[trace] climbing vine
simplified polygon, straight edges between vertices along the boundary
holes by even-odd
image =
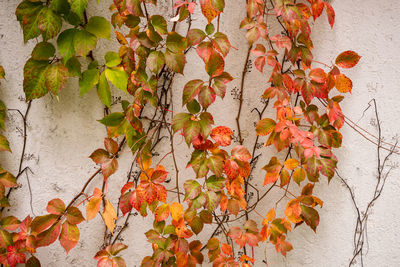
[[[98,167],[82,186],[81,191],[68,202],[57,198],[48,201],[45,215],[23,218],[22,222],[13,216],[2,217],[0,221],[0,262],[7,267],[23,263],[27,266],[40,266],[40,260],[34,255],[38,248],[50,245],[58,240],[67,253],[80,242],[79,224],[101,215],[106,227],[103,248],[94,255],[98,266],[126,266],[122,253],[130,253],[121,237],[129,228],[129,220],[134,212],[154,219],[153,228],[146,231],[146,237],[154,252],[142,259],[142,266],[195,266],[203,263],[218,266],[259,266],[268,259],[255,259],[255,250],[263,243],[270,243],[284,256],[293,249],[287,234],[302,224],[316,231],[320,220],[318,212],[324,202],[312,191],[320,179],[333,179],[338,161],[333,152],[343,143],[340,130],[347,121],[339,106],[345,94],[352,91],[352,82],[344,73],[359,62],[360,56],[354,51],[344,51],[329,63],[320,62],[312,55],[311,22],[326,16],[330,25],[334,27],[335,13],[330,3],[320,0],[264,0],[226,1],[246,8],[245,14],[238,24],[248,43],[237,93],[238,107],[234,129],[214,124],[214,115],[209,110],[217,98],[224,99],[233,77],[226,59],[235,45],[223,30],[222,17],[225,7],[225,0],[171,0],[174,15],[170,18],[158,12],[157,0],[110,0],[111,18],[90,15],[87,11],[88,0],[24,0],[19,4],[15,13],[22,29],[25,43],[34,38],[37,42],[24,68],[23,88],[28,106],[25,114],[21,113],[25,127],[29,109],[34,100],[49,94],[56,98],[71,77],[78,77],[80,96],[96,89],[99,99],[105,107],[105,117],[98,121],[107,127],[104,143],[89,156]],[[259,94],[263,108],[250,107],[258,122],[252,130],[258,135],[253,141],[243,135],[242,114],[245,94]],[[26,128],[19,172],[16,176],[0,168],[0,207],[10,207],[8,197],[24,170],[22,165],[26,141]],[[187,53],[195,52],[202,61],[205,74],[188,81],[182,89],[173,84],[176,77],[185,73]],[[175,142],[185,140],[190,161],[186,165],[193,170],[192,177],[180,176]],[[246,91],[246,78],[251,57],[260,76],[268,78],[268,83],[251,92]],[[119,153],[125,148],[131,150],[132,164],[127,178],[114,175],[119,166]],[[99,38],[110,40],[113,35],[118,41],[119,49],[101,55],[95,51]],[[110,183],[126,178],[117,204],[112,202],[107,189]],[[259,142],[276,147],[268,162],[261,163],[258,156]],[[198,28],[192,27],[192,14],[201,11],[207,23]],[[253,170],[262,168],[265,172],[263,186],[253,184]],[[157,149],[164,138],[168,138],[169,152],[160,156]],[[267,200],[275,206],[265,214],[258,213],[257,208]],[[102,179],[103,186],[88,193],[87,188],[95,179]],[[11,151],[7,139],[0,134],[0,151]],[[0,128],[4,132],[5,105],[0,101]],[[268,198],[273,189],[283,193],[279,199]],[[119,101],[112,100],[117,89],[125,96]],[[173,168],[166,168],[162,163],[165,158],[172,160]],[[208,238],[196,238],[207,227]],[[266,117],[266,109],[275,112],[273,117]],[[356,227],[363,227],[364,220],[360,218]],[[282,211],[277,208],[283,201],[286,205]],[[122,217],[124,222],[119,228],[116,224]],[[1,67],[0,78],[6,77]]]

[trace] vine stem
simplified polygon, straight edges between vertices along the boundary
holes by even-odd
[[[242,73],[241,82],[240,92],[239,99],[239,107],[238,112],[236,117],[236,121],[238,132],[239,141],[240,145],[243,145],[243,141],[241,133],[240,119],[243,103],[243,99],[244,87],[245,79],[247,71],[247,66],[249,59],[252,47],[252,45],[250,45],[248,49],[245,62]]]
[[[23,172],[27,170],[27,168],[22,168],[25,156],[26,147],[27,141],[27,120],[30,109],[32,104],[32,100],[30,102],[29,100],[25,113],[23,114],[22,115],[21,111],[14,109],[8,109],[11,110],[16,110],[21,116],[23,120],[23,145],[20,158],[18,170],[18,175],[17,173],[16,179],[17,179],[21,176]],[[10,188],[6,196],[8,199],[10,195],[14,188]],[[1,207],[0,211],[3,211],[5,207]]]

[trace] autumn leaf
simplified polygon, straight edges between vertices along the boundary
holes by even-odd
[[[213,6],[211,0],[200,0],[201,9],[203,14],[207,19],[210,24],[212,20],[220,14],[220,11],[216,10]]]
[[[183,206],[179,203],[175,202],[170,205],[170,211],[172,219],[176,221],[179,221],[180,217],[181,219],[183,215]]]
[[[67,253],[68,254],[70,250],[76,246],[79,240],[80,233],[78,228],[75,224],[71,224],[67,221],[66,221],[62,224],[62,228],[61,233],[59,238],[60,242],[60,243]]]
[[[167,219],[169,215],[169,204],[164,204],[160,206],[155,210],[155,218],[157,222],[163,221]]]
[[[247,149],[246,147],[242,146],[237,146],[233,148],[232,152],[232,156],[240,161],[247,161],[251,159],[251,155]]]
[[[356,52],[352,51],[346,51],[342,53],[337,57],[335,62],[337,66],[341,67],[342,68],[351,68],[355,66],[359,61],[361,57]]]
[[[343,74],[340,74],[336,76],[335,86],[338,90],[338,91],[342,93],[346,93],[350,92],[351,94],[352,86],[352,82],[347,76]]]
[[[104,221],[107,227],[110,231],[112,233],[113,233],[115,226],[115,220],[119,219],[118,218],[114,208],[108,199],[107,198],[104,210],[102,214]]]
[[[211,133],[211,137],[218,145],[223,146],[229,146],[231,142],[233,133],[233,131],[229,128],[225,126],[219,126],[215,128],[214,128]]]
[[[269,118],[264,118],[257,123],[256,130],[257,134],[263,136],[270,134],[274,129],[276,124],[275,121]]]
[[[102,192],[100,189],[96,188],[95,187],[93,197],[91,198],[87,204],[86,209],[86,215],[87,221],[88,221],[96,217],[97,213],[99,212],[102,198]]]

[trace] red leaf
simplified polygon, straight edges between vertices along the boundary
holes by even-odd
[[[71,224],[67,221],[66,221],[62,224],[62,228],[61,233],[59,238],[61,246],[66,250],[67,254],[68,254],[70,250],[76,246],[79,240],[80,233],[78,228],[75,224]]]
[[[55,242],[57,239],[60,233],[61,227],[61,223],[59,220],[58,222],[45,231],[40,233],[37,237],[36,243],[37,247],[46,246],[47,246]]]
[[[323,69],[319,68],[315,68],[310,71],[309,76],[312,80],[318,83],[325,83],[326,79],[326,74]]]
[[[48,202],[47,208],[46,209],[49,213],[57,215],[60,215],[64,213],[65,209],[65,205],[63,201],[61,199],[57,198]]]
[[[232,153],[231,151],[232,156],[240,161],[247,161],[251,159],[251,155],[247,149],[246,147],[242,146],[235,146],[237,147],[233,148]]]
[[[266,60],[265,56],[259,56],[261,57],[257,57],[254,63],[258,71],[260,71],[262,74],[263,70],[264,66],[265,66]]]
[[[331,27],[332,29],[335,22],[335,12],[331,5],[329,3],[325,2],[324,1],[325,5],[327,14],[329,23]]]
[[[113,154],[117,153],[119,147],[117,142],[110,138],[105,138],[104,140],[104,144],[106,149],[109,153]]]

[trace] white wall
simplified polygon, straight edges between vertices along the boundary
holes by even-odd
[[[374,0],[335,0],[332,4],[336,12],[336,25],[331,31],[325,15],[318,19],[313,32],[316,59],[329,63],[342,51],[351,49],[363,56],[358,66],[347,73],[353,81],[354,87],[352,94],[347,96],[343,105],[345,113],[363,127],[375,133],[374,113],[371,108],[362,115],[372,97],[377,100],[384,136],[389,140],[400,132],[400,125],[397,118],[400,111],[399,101],[400,37],[400,3],[395,0],[378,1]],[[103,108],[94,90],[80,98],[76,79],[72,80],[60,94],[60,101],[49,95],[34,101],[28,121],[27,165],[34,171],[29,175],[33,196],[33,212],[37,215],[45,214],[46,203],[57,196],[67,202],[76,194],[96,167],[88,157],[93,150],[102,146],[105,130],[96,120],[102,118]],[[321,221],[316,235],[307,227],[301,226],[288,236],[295,249],[285,259],[269,245],[267,251],[269,266],[347,266],[353,252],[353,234],[356,217],[348,191],[335,177],[328,186],[325,178],[317,187],[317,194],[324,202],[324,208],[320,211]],[[400,182],[398,169],[394,169],[380,198],[369,215],[367,255],[364,262],[366,266],[400,266],[400,218],[398,214]],[[23,66],[36,42],[31,41],[24,45],[21,30],[14,13],[19,0],[0,0],[0,64],[4,66],[8,80],[1,85],[0,98],[11,108],[25,109],[26,104],[19,99],[22,95]],[[346,125],[343,129],[344,145],[337,153],[339,158],[339,171],[354,189],[357,201],[363,210],[374,189],[376,170],[376,148]],[[52,247],[38,248],[38,254],[43,266],[95,266],[93,257],[102,243],[104,227],[99,216],[95,220],[80,225],[82,241],[67,256],[57,241]],[[227,1],[227,9],[222,18],[222,31],[229,32],[233,46],[238,47],[238,51],[233,50],[227,59],[227,68],[233,76],[239,79],[247,46],[242,32],[238,31],[239,18],[244,17],[244,6],[236,1]],[[130,225],[123,235],[130,248],[123,254],[128,266],[139,266],[142,257],[151,254],[151,245],[145,241],[144,232],[151,227],[151,218],[132,217]],[[10,112],[7,127],[13,155],[1,153],[1,166],[16,172],[23,139],[16,128],[21,127],[21,120],[17,112]],[[211,111],[215,116],[216,125],[226,125],[235,128],[234,116],[225,116],[237,112],[237,103],[228,91],[225,99],[213,105]],[[20,218],[31,213],[26,176],[19,179],[21,186],[11,197],[12,209]],[[247,80],[245,90],[245,104],[259,103],[258,97],[268,85],[254,67]],[[121,155],[119,171],[111,177],[114,206],[117,202],[118,191],[125,181],[131,158],[130,153],[126,148]],[[179,77],[173,89],[180,93],[186,81],[204,76],[203,65],[195,54],[190,54],[188,61],[191,66],[187,68],[184,77]],[[107,12],[110,1],[102,0],[100,6],[91,1],[89,13],[110,16]],[[177,136],[179,165],[182,170],[187,162],[186,145]],[[256,118],[245,106],[242,122],[245,129],[251,129]],[[261,213],[271,208],[279,193],[278,191],[265,200]],[[254,132],[245,130],[246,145],[253,145]],[[96,56],[101,57],[103,52],[110,48],[110,43],[102,42]],[[262,187],[263,171],[258,171],[253,181]],[[263,158],[258,167],[262,167],[271,154],[263,147]],[[197,13],[193,27],[204,24]],[[241,80],[237,79],[229,85],[229,91],[239,84]],[[190,177],[192,170],[185,170],[180,177]],[[176,109],[180,109],[180,99],[176,98]],[[262,260],[263,254],[262,248],[256,256]],[[89,190],[101,184],[100,178]],[[167,152],[169,144],[165,143],[162,148]],[[173,167],[167,160],[167,166],[171,172]],[[393,156],[393,163],[398,162],[398,156]],[[272,109],[264,116],[273,116]]]

